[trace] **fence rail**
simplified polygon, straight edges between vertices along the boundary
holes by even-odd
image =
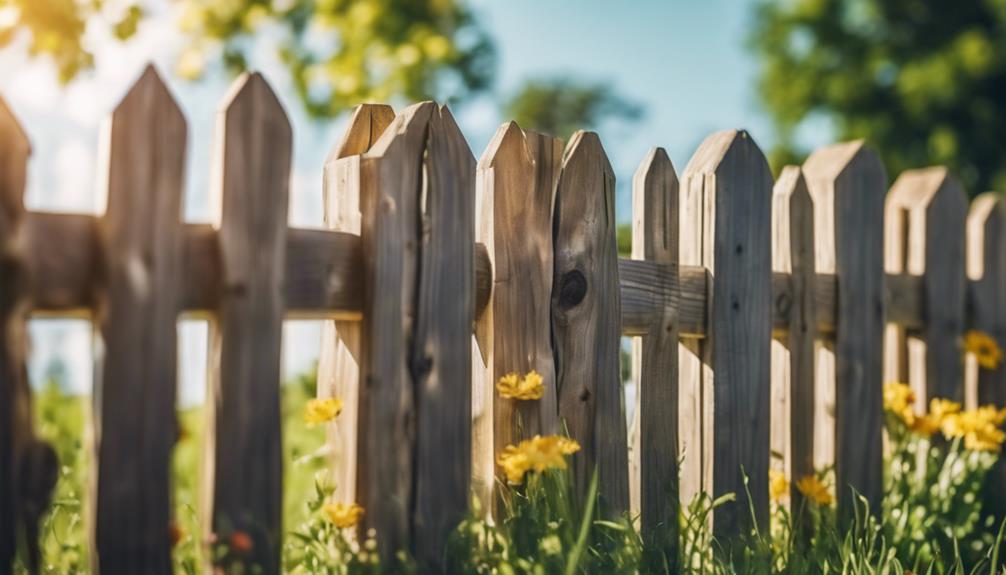
[[[34,437],[25,371],[25,321],[31,314],[92,318],[102,348],[95,380],[94,569],[106,572],[170,572],[170,454],[175,439],[176,318],[190,313],[211,321],[209,419],[202,513],[207,534],[242,528],[254,538],[255,562],[267,573],[279,572],[282,492],[278,386],[281,327],[284,317],[324,318],[318,394],[346,399],[347,412],[327,430],[340,497],[363,503],[385,558],[408,548],[427,571],[441,567],[446,535],[467,510],[471,491],[492,500],[494,454],[523,437],[565,429],[584,446],[573,462],[579,489],[595,467],[599,469],[604,514],[639,511],[645,537],[674,537],[679,502],[700,491],[743,494],[742,469],[747,473],[756,521],[767,522],[770,451],[781,453],[792,477],[834,462],[841,516],[851,512],[850,485],[876,505],[881,497],[883,378],[907,380],[923,395],[1006,405],[1006,370],[966,370],[959,341],[969,328],[1006,338],[1006,207],[998,194],[982,194],[969,206],[960,184],[943,168],[905,172],[887,194],[887,176],[877,156],[859,141],[825,148],[773,179],[763,155],[746,131],[725,131],[707,137],[679,178],[663,149],[653,149],[634,176],[632,259],[616,257],[613,173],[598,135],[579,131],[567,143],[504,123],[477,163],[446,106],[419,103],[395,115],[389,106],[363,105],[324,165],[325,231],[286,227],[292,135],[286,114],[264,79],[255,74],[240,78],[219,112],[214,169],[215,221],[207,226],[180,221],[187,122],[162,81],[150,67],[115,110],[107,143],[107,208],[101,216],[28,212],[22,205],[29,141],[9,109],[0,102],[0,308],[5,326],[0,359],[0,573],[10,572],[17,536],[32,541],[50,480],[33,463],[48,452]],[[496,397],[493,383],[504,373],[534,369],[543,376],[545,396],[535,403]],[[621,336],[635,336],[631,364],[639,387],[635,419],[627,435],[619,368]],[[749,522],[744,502],[717,509],[712,523],[718,535],[736,534]]]

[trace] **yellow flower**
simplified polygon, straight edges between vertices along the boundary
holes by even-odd
[[[998,428],[1006,421],[1006,408],[999,410],[989,404],[972,410],[951,414],[944,418],[941,424],[941,430],[948,439],[963,438],[965,449],[979,451],[999,451],[1002,444],[1006,439],[1006,432]]]
[[[820,506],[830,506],[834,501],[833,497],[826,486],[814,475],[807,475],[799,480],[796,485],[798,490],[807,498]]]
[[[976,330],[970,330],[965,334],[964,345],[965,351],[975,355],[976,359],[980,366],[986,369],[993,370],[998,368],[1002,359],[1002,352],[995,338],[984,332]]]
[[[789,483],[782,471],[774,469],[769,470],[769,479],[770,497],[772,501],[780,502],[788,497],[790,488]]]
[[[356,525],[364,514],[364,509],[359,505],[355,503],[350,504],[340,503],[328,503],[323,506],[323,511],[331,522],[340,528],[348,528]]]
[[[500,378],[496,385],[496,387],[501,397],[520,400],[536,400],[541,398],[544,394],[544,389],[542,376],[533,370],[520,379],[516,373],[508,374]]]
[[[565,457],[579,451],[580,446],[575,440],[555,435],[542,437],[537,435],[531,439],[522,441],[517,445],[508,445],[497,459],[497,464],[503,471],[509,483],[518,484],[523,482],[524,475],[529,471],[542,472],[551,469],[567,469]]]
[[[343,405],[342,400],[335,398],[327,398],[325,399],[313,399],[309,401],[305,407],[303,418],[306,424],[310,426],[316,425],[334,420],[342,411]]]
[[[915,395],[911,388],[907,384],[892,382],[884,385],[883,391],[884,409],[901,419],[906,425],[911,426],[914,424],[915,416],[913,406],[915,399]]]

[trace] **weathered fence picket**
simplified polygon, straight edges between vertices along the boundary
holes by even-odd
[[[334,421],[329,423],[327,430],[328,445],[332,448],[331,461],[336,498],[346,504],[355,501],[356,482],[359,370],[358,366],[360,330],[359,322],[350,320],[328,320],[323,323],[317,377],[317,393],[319,398],[337,398],[343,402],[342,414]],[[360,164],[362,156],[377,140],[394,118],[394,113],[390,106],[365,104],[356,109],[342,140],[331,153],[324,166],[323,195],[326,227],[336,231],[360,235]]]
[[[916,391],[921,407],[927,406],[930,398],[940,397],[960,402],[964,400],[964,364],[961,351],[965,314],[965,223],[967,208],[967,198],[962,188],[944,167],[905,171],[898,178],[887,195],[885,222],[885,267],[888,274],[907,274],[923,277],[923,313],[927,321],[921,333],[907,335],[907,342],[897,328],[888,335],[889,343],[898,347],[887,351],[889,358],[905,358],[908,363],[897,370],[899,377],[892,377],[895,372],[888,373],[888,379],[910,383]]]
[[[878,511],[881,493],[883,371],[926,387],[919,401],[937,396],[1006,405],[1006,368],[963,369],[960,339],[971,328],[1006,341],[1006,209],[999,194],[982,194],[968,207],[961,185],[943,168],[905,172],[885,198],[887,176],[877,156],[859,141],[823,148],[773,181],[764,157],[746,131],[725,131],[706,138],[678,180],[664,150],[652,149],[633,177],[633,259],[617,259],[614,176],[598,135],[579,131],[568,143],[504,123],[477,164],[449,109],[427,101],[394,114],[389,106],[362,105],[324,165],[325,231],[286,227],[292,132],[279,100],[259,74],[244,75],[235,85],[217,119],[213,225],[181,222],[186,122],[163,82],[149,67],[111,116],[106,211],[102,216],[31,213],[22,206],[29,141],[7,106],[0,102],[0,443],[0,575],[12,572],[16,541],[32,544],[58,470],[51,448],[34,438],[25,368],[25,319],[30,312],[91,318],[100,337],[95,404],[96,470],[91,505],[94,571],[161,573],[171,570],[171,452],[175,439],[176,322],[178,313],[198,312],[211,320],[211,344],[202,512],[207,558],[241,531],[252,543],[239,558],[258,573],[280,572],[282,469],[279,391],[282,320],[292,316],[324,319],[317,394],[344,400],[343,415],[327,427],[338,499],[367,509],[360,532],[375,528],[383,561],[407,549],[425,572],[442,571],[448,533],[467,511],[474,491],[491,514],[496,454],[522,438],[566,431],[583,446],[573,458],[574,484],[582,496],[597,469],[604,517],[638,508],[642,535],[674,562],[679,506],[701,491],[738,494],[739,502],[716,508],[712,528],[721,537],[736,535],[749,526],[748,502],[763,527],[768,517],[768,469],[775,450],[792,482],[834,462],[840,516],[851,517],[853,487]],[[630,462],[619,360],[622,335],[638,336],[631,361],[639,383]],[[493,386],[502,375],[540,373],[545,393],[536,402],[501,398]],[[1002,511],[1004,468],[991,473],[988,503]],[[893,334],[884,365],[885,320]],[[790,508],[800,505],[800,492],[792,488]]]
[[[94,572],[171,574],[171,453],[177,437],[176,408],[177,320],[181,290],[177,280],[181,264],[186,127],[183,115],[154,68],[149,67],[112,114],[108,137],[107,208],[100,222],[101,244],[106,276],[104,289],[99,293],[95,317],[101,342],[95,381],[96,504],[94,510]]]
[[[574,478],[582,498],[596,468],[605,515],[616,517],[629,508],[627,435],[620,369],[620,306],[614,201],[615,189],[614,174],[596,133],[579,131],[572,136],[564,153],[555,199],[554,266],[552,298],[552,323],[557,369],[556,376],[560,416],[565,422],[569,435],[581,444],[582,450],[573,456]]]
[[[814,296],[816,274],[814,252],[814,207],[801,168],[787,165],[782,171],[775,185],[773,195],[773,271],[789,275],[790,291],[787,297],[774,297],[774,305],[787,311],[789,318],[787,328],[773,344],[772,364],[773,410],[773,450],[783,455],[784,469],[790,479],[790,511],[801,509],[802,494],[796,486],[798,479],[814,474],[814,450],[817,337],[817,317]]]
[[[210,323],[209,379],[206,466],[211,469],[203,492],[211,500],[212,518],[202,523],[224,544],[241,530],[253,541],[247,561],[266,573],[280,572],[282,493],[282,461],[280,415],[280,350],[285,303],[283,293],[286,250],[288,192],[292,151],[292,131],[283,108],[261,74],[248,74],[237,80],[218,115],[216,142],[215,218],[222,268],[219,309]]]
[[[802,166],[808,187],[814,201],[816,258],[817,273],[833,274],[838,282],[835,315],[836,329],[831,357],[821,357],[819,375],[834,392],[834,459],[839,513],[843,521],[851,520],[854,501],[852,487],[865,497],[874,513],[879,510],[882,492],[882,428],[883,424],[882,381],[884,312],[883,221],[887,174],[878,157],[860,141],[825,147],[813,153]],[[828,451],[827,447],[816,444],[815,450]],[[824,417],[815,420],[830,425]]]
[[[662,263],[667,271],[660,313],[651,318],[650,326],[638,345],[639,375],[635,411],[638,427],[633,439],[633,468],[638,468],[640,528],[649,539],[661,547],[671,572],[676,570],[679,508],[678,471],[678,327],[674,309],[678,296],[678,269],[679,195],[678,180],[673,166],[664,148],[654,148],[649,152],[635,172],[633,180],[633,219],[632,258]]]

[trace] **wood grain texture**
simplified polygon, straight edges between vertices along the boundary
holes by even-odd
[[[552,346],[550,305],[553,281],[552,212],[554,193],[562,156],[562,141],[555,138],[521,130],[516,123],[510,122],[500,127],[480,161],[478,171],[483,193],[488,194],[493,207],[492,238],[490,243],[495,273],[493,291],[493,368],[490,381],[495,382],[508,373],[523,375],[533,370],[542,376],[544,396],[535,402],[504,398],[493,392],[492,405],[494,416],[494,455],[498,457],[505,447],[538,434],[558,433],[558,414],[555,371]]]
[[[938,167],[903,172],[896,180],[887,196],[885,211],[885,268],[888,273],[908,274],[922,277],[924,329],[910,334],[911,341],[907,351],[908,379],[923,406],[928,405],[930,398],[941,397],[960,402],[964,400],[964,366],[961,344],[965,322],[966,277],[965,270],[965,224],[968,206],[967,197],[962,187],[946,168]]]
[[[171,455],[178,433],[176,414],[177,319],[180,299],[179,277],[182,241],[181,219],[185,180],[186,120],[155,69],[149,66],[112,114],[108,141],[107,209],[100,221],[101,250],[105,276],[98,298],[96,320],[101,353],[97,359],[95,399],[96,490],[94,536],[96,552],[92,559],[95,572],[171,574]]]
[[[773,190],[773,270],[779,273],[789,274],[790,291],[786,294],[773,294],[776,308],[787,307],[790,311],[786,332],[773,346],[772,371],[773,393],[773,450],[784,454],[784,469],[791,482],[790,512],[804,508],[800,491],[795,486],[801,477],[814,474],[814,415],[816,379],[817,325],[814,291],[816,276],[814,253],[814,207],[801,170],[795,166],[786,166],[780,175]]]
[[[376,528],[381,559],[390,563],[399,550],[409,549],[412,540],[411,517],[413,506],[414,454],[416,430],[415,392],[412,377],[412,339],[417,309],[420,238],[420,194],[422,189],[423,157],[430,121],[437,107],[431,101],[408,107],[399,114],[361,161],[361,234],[363,245],[364,310],[360,342],[360,400],[357,491],[357,500],[366,508],[363,529]]]
[[[1006,341],[1006,202],[1000,192],[986,192],[976,197],[971,204],[966,221],[966,273],[970,283],[970,301],[968,313],[972,327],[989,334],[1003,346]],[[967,376],[968,386],[976,388],[977,404],[982,405],[992,404],[1001,408],[1006,406],[1006,364],[1001,363],[997,369],[981,369],[973,359],[969,364]],[[1003,488],[1006,483],[1006,464],[1001,459],[988,474],[983,499],[983,503],[987,511],[1002,516],[1006,511],[1006,493]]]
[[[886,192],[886,173],[877,155],[859,141],[825,147],[813,153],[802,166],[808,187],[814,200],[816,244],[816,264],[818,272],[836,274],[838,283],[836,310],[836,332],[832,358],[821,358],[819,381],[833,381],[835,401],[834,454],[836,470],[836,486],[840,517],[844,523],[852,517],[852,487],[866,498],[874,512],[880,509],[882,490],[882,369],[885,296],[882,250],[884,197]],[[827,399],[829,390],[819,388],[819,393]],[[822,423],[824,414],[816,420]]]
[[[208,461],[212,471],[212,522],[205,524],[224,541],[236,530],[247,532],[254,544],[246,562],[262,573],[280,572],[282,493],[282,461],[279,394],[282,321],[285,313],[283,291],[286,249],[288,192],[292,150],[292,134],[288,118],[271,88],[259,73],[239,77],[218,115],[215,196],[216,217],[222,273],[219,310],[210,325],[209,407]]]
[[[679,503],[678,482],[678,332],[677,317],[672,307],[678,300],[677,293],[665,289],[659,311],[651,321],[649,329],[640,342],[636,412],[638,420],[638,434],[631,454],[638,460],[639,480],[641,527],[644,538],[660,549],[671,570],[676,570]],[[633,219],[632,258],[665,263],[673,276],[677,272],[679,219],[678,206],[678,180],[673,166],[664,148],[654,148],[649,152],[635,172],[633,180]]]
[[[355,501],[356,480],[359,367],[359,321],[344,321],[323,322],[317,377],[318,398],[336,397],[343,401],[343,411],[336,420],[328,424],[326,432],[333,478],[336,486],[335,499],[347,503]],[[325,225],[328,229],[360,235],[360,159],[395,117],[391,106],[366,104],[356,108],[341,142],[331,152],[324,167],[323,188]],[[356,276],[352,282],[362,287],[362,278]]]
[[[418,281],[418,310],[410,368],[414,383],[417,424],[414,508],[413,516],[414,556],[422,570],[444,572],[447,538],[466,515],[470,501],[472,392],[471,387],[472,351],[472,329],[475,318],[474,284],[475,206],[475,159],[448,108],[440,105],[433,113],[429,126],[424,160],[425,186],[421,199],[420,271]]]
[[[738,494],[738,503],[719,507],[714,513],[713,532],[725,536],[740,534],[751,522],[748,502],[754,510],[754,520],[764,528],[768,520],[768,491],[770,392],[771,297],[771,210],[772,176],[762,152],[745,131],[723,131],[707,137],[687,166],[681,181],[695,210],[698,196],[702,198],[701,264],[712,273],[711,299],[706,303],[709,315],[708,334],[701,344],[703,433],[710,458],[702,463],[711,466],[713,497],[729,493]]]
[[[7,575],[12,573],[20,533],[22,541],[36,542],[37,525],[25,525],[26,512],[42,513],[44,508],[31,509],[31,503],[25,495],[34,488],[21,473],[25,448],[33,438],[31,403],[25,364],[27,355],[25,325],[29,292],[26,264],[28,260],[23,240],[23,225],[25,218],[23,199],[28,161],[31,151],[28,137],[5,102],[0,98],[0,321],[3,327],[0,338],[0,574]],[[37,568],[38,545],[29,548],[29,562]]]
[[[615,189],[613,172],[596,133],[579,131],[573,135],[565,150],[556,191],[552,304],[552,329],[556,355],[559,411],[571,437],[580,442],[583,449],[573,457],[574,481],[582,499],[596,467],[603,515],[616,518],[629,507],[627,435],[622,386],[620,379],[620,307],[614,202]]]

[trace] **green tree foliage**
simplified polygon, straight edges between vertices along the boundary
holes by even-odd
[[[796,148],[794,134],[807,118],[830,120],[840,138],[865,138],[879,150],[892,177],[905,169],[941,163],[953,168],[973,194],[994,186],[1006,192],[1006,65],[1006,0],[792,0],[787,2],[761,1],[750,41],[763,58],[759,87],[762,100],[776,122],[781,144],[772,156],[775,164],[795,159],[809,151]]]
[[[504,106],[504,115],[514,120],[524,128],[566,138],[579,129],[595,129],[604,119],[617,119],[634,122],[642,117],[643,110],[641,106],[621,96],[605,83],[585,83],[562,77],[529,80]]]

